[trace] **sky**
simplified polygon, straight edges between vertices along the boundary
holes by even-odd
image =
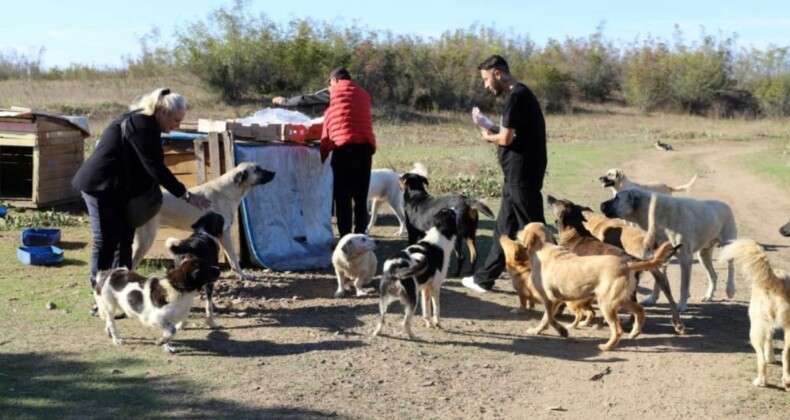
[[[630,43],[651,37],[672,41],[676,25],[683,34],[685,46],[700,40],[705,35],[712,35],[720,39],[736,36],[737,47],[764,49],[770,46],[790,46],[790,0],[729,1],[725,0],[644,0],[594,0],[550,1],[508,0],[478,1],[348,0],[339,1],[323,0],[248,0],[250,13],[257,15],[264,12],[271,21],[284,24],[293,19],[311,19],[346,27],[353,24],[366,29],[435,38],[446,30],[467,29],[473,25],[492,27],[509,34],[524,35],[541,47],[550,39],[585,38],[602,28],[605,39],[617,43]],[[158,28],[165,42],[172,42],[175,31],[195,22],[206,22],[211,11],[231,5],[231,1],[185,0],[137,0],[131,1],[103,0],[0,0],[0,53],[7,56],[14,53],[35,59],[43,47],[42,63],[45,68],[66,67],[72,63],[104,67],[123,66],[124,57],[137,57],[140,53],[140,39]]]

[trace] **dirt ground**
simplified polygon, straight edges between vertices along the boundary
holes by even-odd
[[[462,287],[456,278],[448,281],[443,288],[443,329],[438,331],[416,326],[419,341],[408,341],[399,325],[400,306],[392,305],[383,337],[370,338],[377,312],[377,297],[331,299],[335,284],[331,274],[264,275],[268,280],[246,284],[232,280],[222,282],[217,306],[228,308],[220,319],[224,328],[219,331],[196,330],[186,342],[185,357],[201,355],[252,357],[258,365],[253,375],[240,365],[226,374],[240,376],[243,393],[233,388],[219,388],[217,397],[238,400],[254,406],[278,405],[353,418],[398,418],[404,416],[440,418],[660,418],[721,418],[726,416],[775,418],[788,410],[790,396],[777,386],[781,376],[780,366],[770,366],[768,389],[752,387],[756,361],[748,340],[747,309],[750,287],[738,274],[736,298],[726,300],[723,279],[712,303],[698,303],[707,283],[702,267],[696,262],[692,271],[692,304],[682,317],[690,333],[686,336],[674,336],[665,299],[649,309],[644,333],[635,340],[624,339],[614,352],[599,352],[596,346],[607,338],[608,328],[572,330],[567,340],[552,331],[535,338],[525,333],[542,315],[537,311],[518,316],[509,313],[517,299],[508,280],[499,280],[494,293],[479,295]],[[765,146],[717,143],[694,146],[670,153],[651,155],[651,159],[621,166],[633,180],[660,180],[677,185],[689,180],[673,173],[673,162],[690,162],[700,177],[691,193],[695,197],[720,199],[732,205],[741,233],[763,243],[776,267],[789,268],[790,240],[779,235],[777,228],[787,220],[790,200],[787,186],[773,185],[743,170],[737,160]],[[679,268],[673,263],[668,270],[675,297],[679,295]],[[716,263],[718,274],[726,279],[724,265]],[[646,282],[640,292],[653,285]]]
[[[201,325],[200,303],[194,306],[191,326],[177,337],[182,352],[172,358],[189,360],[178,375],[199,382],[213,401],[232,401],[235,407],[249,408],[239,417],[302,418],[509,418],[780,418],[790,409],[790,395],[778,386],[782,371],[779,365],[768,366],[768,388],[754,388],[755,358],[748,339],[747,309],[751,286],[736,275],[737,294],[731,301],[724,296],[726,269],[719,262],[714,263],[721,278],[713,303],[698,303],[707,283],[703,268],[696,262],[692,270],[692,299],[687,312],[681,314],[689,335],[675,336],[665,299],[650,308],[643,334],[635,340],[625,338],[613,352],[600,352],[596,346],[608,338],[608,328],[571,330],[567,340],[551,330],[537,337],[525,334],[542,316],[541,308],[519,316],[509,313],[518,301],[509,280],[498,280],[494,293],[480,295],[463,288],[457,278],[448,279],[442,290],[442,330],[431,330],[415,321],[416,342],[407,340],[399,324],[402,314],[400,305],[392,305],[382,337],[370,338],[378,313],[378,296],[332,299],[336,285],[332,272],[284,273],[259,272],[257,281],[221,280],[217,287],[216,304],[222,329],[212,331]],[[691,146],[620,166],[632,179],[682,184],[695,172],[700,176],[690,195],[695,197],[720,199],[732,205],[741,235],[752,237],[765,246],[775,267],[790,268],[790,238],[782,238],[777,231],[790,215],[790,187],[770,183],[741,167],[740,160],[766,145],[760,144],[710,142]],[[127,354],[157,354],[151,330],[135,326],[127,320],[121,322],[128,339]],[[77,351],[83,339],[101,347],[108,344],[98,325],[87,332],[90,337],[76,339],[63,351]],[[380,261],[404,243],[381,238]],[[671,263],[668,273],[674,295],[679,296],[679,268]],[[395,229],[394,218],[384,218],[385,225],[373,233],[390,233]],[[643,282],[639,292],[646,293],[652,281]],[[182,415],[200,417],[199,411],[186,411]],[[561,191],[546,191],[558,197],[564,197]],[[677,164],[688,165],[678,174]]]

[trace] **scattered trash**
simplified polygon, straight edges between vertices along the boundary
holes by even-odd
[[[561,406],[551,406],[546,408],[549,410],[552,411],[567,411],[566,409]]]
[[[611,373],[611,368],[607,366],[603,371],[597,374],[596,374],[590,378],[590,381],[595,381],[602,380],[603,377]]]

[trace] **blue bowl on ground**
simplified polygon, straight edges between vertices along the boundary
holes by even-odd
[[[61,235],[60,229],[44,228],[31,228],[29,229],[25,229],[22,233],[22,244],[25,246],[42,246],[55,245],[60,241]]]
[[[4,218],[7,214],[7,207],[2,205],[0,205],[0,218]]]
[[[17,249],[17,257],[19,261],[26,265],[51,265],[60,264],[64,259],[64,254],[61,248],[54,246],[24,246]]]

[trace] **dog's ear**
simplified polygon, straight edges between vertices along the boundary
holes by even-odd
[[[627,202],[631,208],[635,210],[638,209],[641,204],[641,198],[639,194],[634,190],[631,190],[627,192],[626,198]]]
[[[420,181],[424,182],[425,186],[429,186],[429,182],[427,178],[421,175],[416,175],[422,180]]]
[[[585,206],[581,208],[581,211],[586,211],[595,212],[589,207]]]
[[[239,171],[239,172],[235,174],[233,179],[235,184],[240,186],[245,181],[246,181],[249,175],[245,167],[245,170]]]

